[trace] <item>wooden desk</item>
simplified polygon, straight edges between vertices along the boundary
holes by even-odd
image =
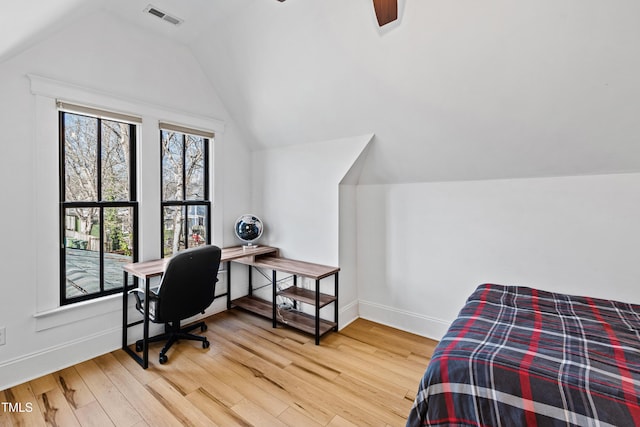
[[[341,268],[282,258],[275,256],[267,255],[248,260],[240,260],[239,262],[249,265],[249,274],[252,267],[272,270],[272,301],[267,301],[252,295],[251,275],[249,275],[249,292],[247,296],[234,300],[233,304],[244,309],[271,319],[274,329],[280,323],[313,335],[317,346],[321,336],[332,330],[338,331],[338,273]],[[278,292],[277,288],[277,271],[293,275],[293,285]],[[320,280],[334,275],[334,288],[333,295],[325,294],[320,292]],[[334,305],[334,322],[320,318],[320,308],[333,303]],[[293,300],[293,310],[278,311],[277,299],[278,295]],[[298,275],[315,280],[315,290],[305,289],[297,286]],[[298,309],[298,303],[304,303],[314,306],[315,315],[310,315]]]
[[[143,319],[132,323],[128,323],[128,298],[129,294],[127,289],[128,277],[128,273],[144,281],[144,285],[145,301],[149,301],[149,296],[150,288],[149,283],[151,279],[162,275],[170,258],[163,259],[153,260],[141,262],[130,263],[123,266],[123,326],[122,349],[126,352],[145,369],[148,367],[149,312],[149,303],[145,304],[145,310]],[[278,249],[273,247],[265,246],[248,247],[244,246],[236,246],[238,247],[223,248],[221,252],[221,263],[227,263],[227,288],[226,292],[215,296],[215,298],[227,296],[227,308],[231,307],[230,291],[231,287],[230,262],[240,260],[244,263],[250,263],[255,261],[257,256],[267,255],[278,256]],[[128,346],[128,328],[143,323],[143,339],[142,358]]]

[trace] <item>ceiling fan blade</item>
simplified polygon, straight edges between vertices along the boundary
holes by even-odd
[[[397,0],[373,0],[374,7],[376,14],[377,20],[380,27],[385,25],[396,20],[397,18]]]

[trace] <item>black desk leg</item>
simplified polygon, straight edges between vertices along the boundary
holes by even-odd
[[[125,350],[129,347],[127,345],[128,315],[128,295],[127,291],[128,275],[127,271],[123,271],[123,314],[122,329],[123,327],[122,336],[122,349]]]
[[[150,290],[149,279],[145,279],[145,296],[143,330],[143,356],[142,365],[143,369],[148,369],[148,349],[149,327],[149,309],[150,295],[149,297]]]
[[[273,329],[277,327],[277,320],[276,316],[277,312],[277,274],[276,270],[272,270],[272,320]]]
[[[338,282],[338,272],[335,273],[334,290],[334,295],[336,299],[334,302],[334,320],[336,324],[334,331],[338,331],[339,330],[338,325]]]
[[[316,278],[315,285],[315,297],[316,301],[315,302],[315,344],[319,346],[320,336],[320,327],[319,329],[320,323],[320,280]]]
[[[293,286],[296,287],[297,287],[297,275],[293,275]],[[296,310],[297,310],[297,300],[293,299],[293,309]]]
[[[232,262],[228,261],[226,271],[227,269],[227,310],[231,309],[231,263]]]
[[[148,304],[145,304],[145,311],[146,316],[144,320],[134,322],[130,324],[128,322],[128,301],[129,293],[127,292],[126,285],[128,282],[128,274],[125,270],[124,275],[124,281],[125,285],[123,288],[123,322],[122,345],[122,349],[134,359],[139,365],[145,369],[148,369],[148,350],[147,346],[148,334]],[[128,328],[136,325],[144,322],[144,333],[143,346],[144,352],[142,358],[128,346]],[[148,299],[148,285],[147,285],[145,294]]]

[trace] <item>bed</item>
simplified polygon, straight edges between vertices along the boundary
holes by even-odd
[[[416,398],[407,421],[408,426],[640,426],[640,305],[549,292],[525,287],[485,284],[479,286],[471,296],[436,348],[420,384]]]

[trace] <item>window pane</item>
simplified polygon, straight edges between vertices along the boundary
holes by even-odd
[[[68,298],[100,292],[100,265],[99,208],[71,208],[65,210],[65,243],[66,298]]]
[[[204,187],[205,178],[204,174],[205,156],[205,139],[201,137],[186,135],[185,161],[186,171],[186,200],[205,200]]]
[[[182,134],[178,134],[174,132],[166,131],[162,131],[162,200],[167,201],[172,201],[183,200],[183,139]]]
[[[184,207],[176,206],[163,207],[163,240],[164,256],[169,256],[185,248],[185,240],[184,221],[185,211]]]
[[[64,151],[65,173],[65,201],[90,201],[97,200],[97,133],[98,123],[97,119],[69,113],[64,113],[64,120],[65,134]]]
[[[105,282],[104,286],[105,290],[117,288],[121,288],[123,283],[123,273],[122,266],[133,261],[133,208],[128,207],[104,208],[104,266]],[[129,284],[133,284],[133,277],[129,274]]]
[[[135,146],[134,125],[61,111],[59,115],[61,122],[60,145],[63,171],[59,173],[65,184],[60,195],[63,211],[61,236],[63,251],[61,259],[62,280],[61,287],[61,304],[71,303],[78,299],[94,298],[123,289],[122,265],[134,261],[136,251],[133,244],[135,233],[134,218],[137,206],[116,206],[123,202],[131,202],[135,192],[131,185],[135,178],[135,167],[132,150]],[[130,285],[135,281],[131,275]]]
[[[198,205],[196,206],[188,206],[188,237],[189,235],[188,246],[191,247],[199,246],[205,244],[207,240],[207,236],[206,232],[207,228],[207,205]]]
[[[130,167],[129,163],[130,141],[128,124],[106,120],[102,120],[102,154],[101,158],[102,164],[102,196],[101,200],[108,201],[122,201],[130,199],[129,184],[129,171]]]

